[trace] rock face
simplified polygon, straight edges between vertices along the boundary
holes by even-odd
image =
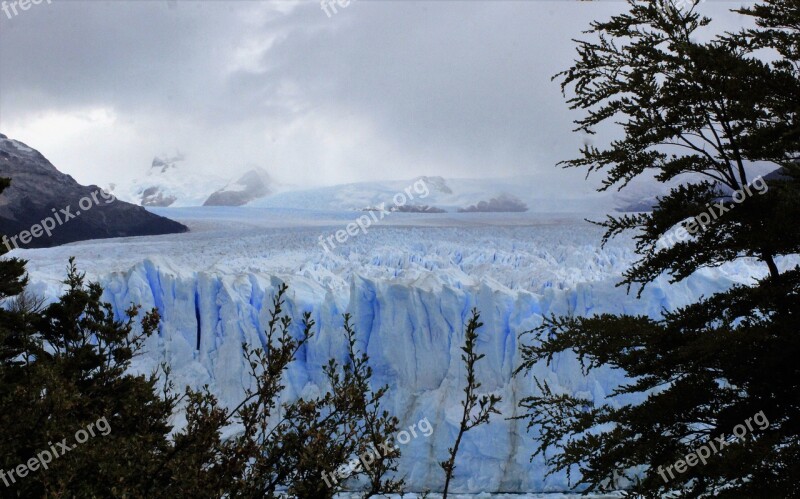
[[[139,202],[142,206],[163,207],[167,207],[173,204],[178,198],[174,195],[165,193],[161,187],[155,185],[142,188],[137,194],[140,196]],[[178,168],[175,164],[186,159],[180,154],[173,158],[154,158],[151,167],[150,174],[154,173],[164,175],[168,175]]]
[[[412,213],[446,213],[446,210],[437,207],[426,205],[404,205],[402,206],[392,207],[391,211],[395,212]]]
[[[269,195],[272,191],[272,181],[268,173],[264,170],[260,168],[256,168],[244,174],[239,180],[211,194],[205,202],[203,206],[242,206],[252,201]]]
[[[60,172],[39,152],[18,141],[8,139],[5,135],[0,134],[0,178],[11,178],[11,186],[0,195],[0,233],[6,236],[3,242],[7,249],[49,247],[82,240],[133,236],[154,235],[187,232],[188,228],[182,224],[151,213],[141,207],[117,200],[114,196],[96,186],[81,186],[70,176]]]
[[[433,189],[445,194],[453,194],[452,189],[447,185],[446,181],[443,177],[439,176],[422,176],[421,179]]]
[[[173,195],[165,195],[158,187],[152,186],[154,187],[149,187],[143,190],[141,194],[141,206],[163,207],[167,207],[175,203],[177,197]]]
[[[502,194],[496,198],[493,198],[488,201],[481,201],[475,205],[460,209],[458,211],[463,213],[474,212],[494,212],[498,213],[503,212],[524,212],[528,211],[528,206],[522,201],[514,196],[507,194]]]

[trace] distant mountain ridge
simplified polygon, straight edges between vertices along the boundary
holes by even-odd
[[[113,185],[113,192],[119,198],[138,205],[150,207],[176,207],[201,206],[211,193],[225,185],[227,181],[224,177],[199,173],[192,170],[191,165],[187,165],[185,155],[177,153],[173,155],[163,155],[155,156],[145,175],[130,182]]]
[[[112,185],[111,189],[119,198],[138,205],[150,207],[232,206],[239,206],[272,193],[274,188],[274,183],[269,175],[264,169],[256,167],[234,180],[222,176],[199,173],[183,154],[177,153],[173,155],[163,155],[155,156],[150,167],[145,175],[132,181]]]
[[[278,185],[264,168],[255,167],[233,180],[197,172],[190,167],[184,155],[178,154],[156,156],[146,176],[128,185],[115,187],[114,194],[133,203],[153,207],[242,206],[328,210],[359,210],[372,209],[384,202],[394,212],[433,213],[484,212],[488,213],[543,212],[650,212],[658,198],[686,179],[676,180],[664,184],[647,177],[636,178],[622,190],[595,191],[587,184],[565,186],[563,180],[556,175],[525,175],[509,178],[446,178],[439,176],[422,176],[407,180],[368,181],[320,187]],[[430,196],[411,198],[401,206],[395,206],[392,201],[394,195],[402,192],[416,181],[424,181]]]
[[[111,195],[106,194],[97,186],[82,186],[70,176],[59,171],[39,152],[18,141],[9,139],[6,135],[0,134],[0,177],[11,179],[11,186],[0,195],[0,233],[8,237],[24,235],[15,240],[14,246],[33,248],[55,246],[80,240],[179,233],[189,231],[185,225],[148,212],[145,208],[114,199]],[[36,235],[36,228],[47,218],[62,221],[47,234]],[[33,237],[26,236],[32,231]]]
[[[440,176],[422,176],[407,180],[365,182],[280,192],[252,202],[246,206],[277,208],[292,208],[325,211],[341,211],[373,209],[383,203],[389,211],[424,213],[493,212],[577,212],[614,211],[614,202],[611,194],[594,192],[587,188],[585,192],[563,194],[563,188],[558,181],[531,176],[523,176],[515,178],[459,179],[444,178]]]
[[[635,178],[621,190],[612,192],[616,211],[623,212],[650,212],[658,203],[660,198],[667,196],[671,190],[689,182],[694,183],[706,182],[710,179],[699,174],[684,174],[665,183],[656,181],[655,179],[644,176]],[[767,182],[784,177],[780,168],[773,170],[768,168],[752,172],[749,179],[751,183],[759,174]],[[724,194],[728,195],[732,194],[732,190],[727,186],[717,183],[717,189]]]

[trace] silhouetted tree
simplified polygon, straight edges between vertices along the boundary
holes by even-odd
[[[494,394],[479,396],[477,392],[481,385],[476,376],[475,366],[478,361],[486,356],[482,354],[477,354],[476,347],[478,335],[477,330],[484,325],[480,320],[480,315],[477,309],[473,309],[471,317],[466,326],[465,335],[465,344],[460,348],[463,352],[462,357],[466,370],[466,386],[464,390],[465,396],[461,404],[463,408],[462,416],[454,445],[448,449],[449,458],[439,464],[445,472],[445,481],[443,495],[443,499],[448,497],[449,489],[456,467],[455,463],[463,436],[469,431],[481,425],[488,424],[492,414],[501,414],[495,407],[501,402],[501,397]]]
[[[575,484],[591,491],[611,490],[627,482],[632,495],[650,497],[794,497],[800,495],[800,405],[796,404],[800,393],[800,322],[800,268],[781,270],[780,257],[800,250],[800,169],[797,164],[800,85],[797,60],[800,10],[796,1],[770,0],[739,12],[755,19],[759,27],[704,40],[698,31],[711,23],[694,9],[667,8],[663,0],[629,0],[630,11],[591,25],[595,40],[578,42],[578,57],[573,67],[559,75],[572,108],[585,111],[577,130],[593,134],[597,126],[618,123],[623,135],[603,148],[588,145],[567,165],[604,173],[603,188],[624,187],[634,178],[650,172],[661,182],[674,180],[679,184],[659,200],[652,212],[607,218],[603,243],[623,232],[633,232],[639,259],[625,274],[621,285],[641,289],[659,276],[668,274],[675,283],[703,269],[747,258],[764,262],[765,275],[755,276],[753,285],[739,285],[658,317],[604,314],[592,317],[549,317],[533,333],[536,340],[523,347],[522,373],[565,352],[576,354],[587,372],[605,365],[624,371],[629,381],[613,390],[612,400],[596,401],[559,392],[537,379],[538,394],[521,401],[531,427],[538,429],[538,454],[544,452],[551,471],[579,472]],[[758,413],[770,425],[753,429],[699,463],[687,465],[689,458],[703,444],[729,438]],[[755,175],[769,164],[780,170],[764,179]]]
[[[124,322],[116,320],[110,305],[101,302],[102,289],[96,284],[87,284],[71,259],[67,275],[66,290],[59,300],[45,307],[41,300],[19,292],[1,313],[4,340],[13,338],[11,347],[4,341],[4,354],[0,362],[0,422],[3,430],[0,440],[0,469],[5,470],[2,495],[31,497],[52,496],[96,496],[113,497],[145,494],[142,478],[158,470],[158,456],[170,446],[166,436],[170,429],[167,421],[173,406],[155,394],[155,378],[129,374],[130,361],[146,337],[156,330],[159,319],[156,312],[147,313],[136,328],[133,323],[139,313],[138,307],[128,308]],[[93,436],[81,444],[76,434],[102,419],[102,433],[96,428]],[[50,463],[28,465],[36,457]],[[0,267],[9,266],[9,260],[1,260]],[[38,457],[48,450],[50,457]],[[5,275],[20,275],[18,270]],[[10,288],[7,280],[2,287]]]
[[[292,335],[292,319],[283,313],[286,285],[281,285],[274,299],[264,347],[243,346],[255,387],[247,390],[245,399],[233,410],[222,409],[207,388],[199,392],[188,390],[187,428],[176,436],[176,448],[188,448],[200,442],[196,452],[178,452],[168,469],[176,477],[170,487],[184,495],[187,491],[176,487],[194,486],[188,493],[197,495],[212,490],[229,497],[268,497],[331,498],[348,484],[356,487],[359,476],[368,478],[367,496],[398,491],[403,482],[382,478],[386,473],[397,470],[393,463],[399,456],[399,450],[373,458],[369,469],[358,459],[376,442],[381,442],[397,430],[397,420],[381,409],[380,401],[386,392],[386,386],[374,392],[370,386],[371,370],[368,366],[368,357],[355,349],[355,332],[350,323],[349,316],[345,316],[345,331],[349,345],[347,362],[341,366],[333,359],[322,369],[331,385],[323,395],[278,404],[284,388],[283,375],[298,353],[313,335],[314,321],[305,313],[298,338]],[[224,440],[222,431],[237,430],[234,436]]]

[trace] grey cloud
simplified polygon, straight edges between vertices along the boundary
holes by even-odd
[[[112,108],[123,123],[142,137],[142,149],[157,143],[187,152],[187,157],[213,157],[223,147],[233,163],[257,163],[285,179],[296,173],[308,176],[317,170],[326,182],[433,174],[448,176],[494,176],[527,173],[559,175],[553,164],[574,155],[584,138],[571,132],[573,118],[551,76],[568,66],[574,56],[573,42],[594,18],[604,18],[625,8],[624,2],[533,1],[355,1],[328,19],[317,2],[63,1],[40,5],[10,20],[0,15],[0,129],[45,112],[67,113],[91,106]],[[705,4],[715,16],[724,13],[733,3]],[[121,160],[114,168],[146,170]],[[35,148],[37,137],[24,137]]]

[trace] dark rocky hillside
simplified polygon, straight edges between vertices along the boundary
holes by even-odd
[[[8,238],[18,237],[9,245],[30,248],[55,246],[80,240],[166,234],[187,232],[188,228],[182,224],[149,212],[145,208],[121,201],[106,193],[96,186],[82,186],[70,176],[60,172],[39,152],[18,141],[8,139],[5,135],[0,134],[0,178],[11,178],[11,186],[0,195],[0,233]],[[53,226],[53,229],[43,230],[43,226]]]

